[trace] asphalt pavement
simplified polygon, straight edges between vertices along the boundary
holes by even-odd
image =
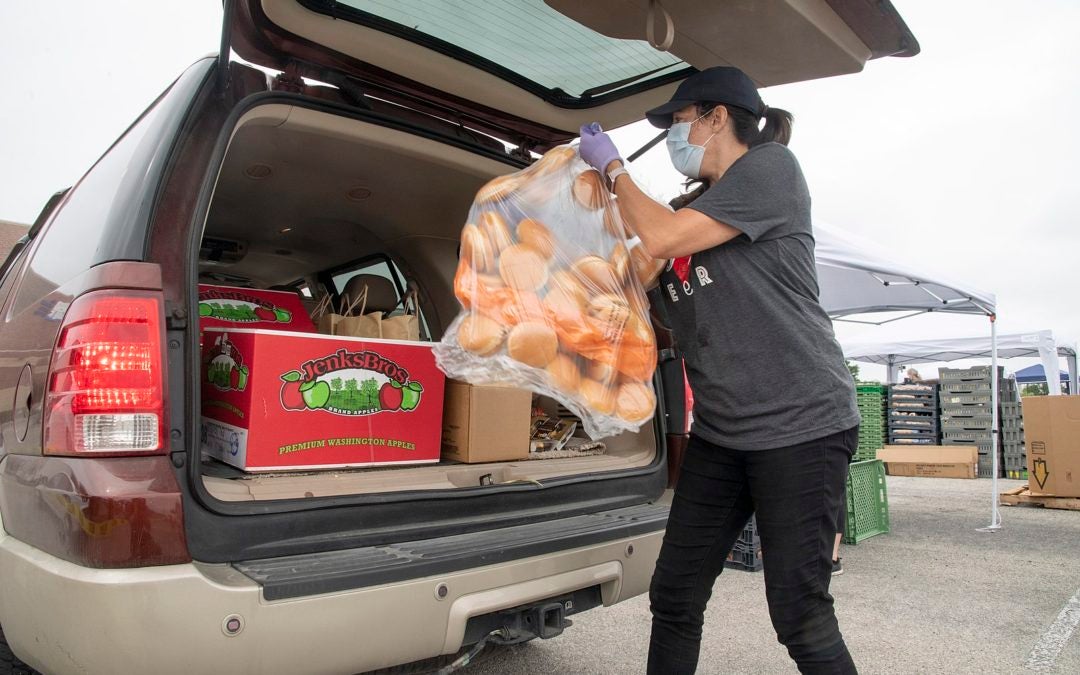
[[[888,477],[891,532],[841,549],[845,572],[831,583],[841,628],[861,673],[1080,673],[1080,552],[1080,511],[1002,506],[1003,528],[994,534],[975,531],[990,521],[990,481]],[[641,596],[609,608],[598,608],[574,617],[574,624],[557,638],[504,648],[462,671],[468,675],[511,675],[520,673],[613,674],[644,672],[650,624],[647,597]],[[707,613],[698,673],[796,673],[782,646],[777,643],[767,615],[763,574],[726,570],[717,581]],[[1017,481],[998,481],[1001,491],[1024,484]]]

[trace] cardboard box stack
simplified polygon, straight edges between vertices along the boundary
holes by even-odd
[[[889,418],[888,433],[888,443],[894,445],[937,445],[940,437],[939,419],[938,388],[937,384],[921,383],[892,385],[889,390],[888,405]]]
[[[995,445],[993,435],[992,385],[990,365],[966,369],[939,368],[941,412],[942,445],[975,445],[978,451],[978,474],[980,478],[993,476],[993,453],[998,453],[999,477],[1004,477],[1004,462],[999,445]],[[997,374],[1000,390],[1003,377],[1003,368],[999,366]]]
[[[859,430],[858,446],[854,457],[856,461],[875,458],[877,450],[884,446],[887,432],[886,419],[886,386],[878,383],[856,383],[857,403],[861,419]]]
[[[437,368],[430,343],[314,334],[314,327],[297,294],[238,288],[200,286],[200,328],[202,336],[202,450],[209,456],[249,472],[438,462],[440,457],[445,375]]]

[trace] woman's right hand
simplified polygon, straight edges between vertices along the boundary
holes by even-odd
[[[605,133],[597,121],[580,127],[581,140],[579,147],[579,153],[582,160],[606,176],[613,162],[623,162],[620,154],[610,137]]]

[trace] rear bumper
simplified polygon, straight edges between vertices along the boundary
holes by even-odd
[[[201,672],[272,673],[355,673],[454,652],[460,648],[469,618],[599,585],[605,606],[646,592],[664,532],[662,528],[614,540],[483,566],[350,590],[268,601],[263,586],[230,565],[191,564],[124,570],[89,569],[59,559],[0,533],[0,620],[9,643],[17,655],[39,670],[51,673]],[[226,634],[224,622],[235,615],[241,618],[243,629],[233,637]],[[439,585],[446,585],[445,598],[438,598]]]

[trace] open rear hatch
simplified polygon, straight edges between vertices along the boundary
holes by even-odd
[[[358,0],[236,0],[232,21],[233,49],[250,62],[281,70],[291,65],[317,80],[320,72],[353,79],[371,94],[453,120],[512,142],[542,149],[575,137],[581,124],[596,120],[609,129],[641,119],[644,111],[666,100],[679,82],[697,69],[726,64],[741,68],[762,87],[856,72],[872,57],[917,55],[919,44],[887,0],[760,0],[756,2],[708,2],[704,0],[517,0],[494,3],[465,3],[425,0],[366,1]],[[649,34],[667,52],[652,47]]]
[[[727,62],[745,69],[761,86],[855,72],[871,57],[917,54],[918,46],[889,3],[852,0],[736,3],[616,1],[578,3],[532,0],[500,3],[382,2],[295,0],[227,0],[223,47],[256,64],[285,71],[292,83],[308,78],[289,93],[270,93],[243,100],[229,123],[206,221],[200,281],[257,288],[326,286],[336,293],[363,261],[382,258],[400,293],[409,279],[419,284],[426,337],[437,340],[458,311],[452,288],[460,232],[474,191],[493,176],[520,168],[527,154],[571,139],[581,123],[596,119],[609,128],[634,121],[696,69]],[[605,456],[481,464],[438,463],[427,466],[254,475],[192,463],[194,499],[184,503],[191,554],[206,562],[261,559],[446,536],[630,508],[657,499],[665,485],[664,418],[660,416],[638,432],[609,439]],[[341,95],[320,96],[311,80],[334,85]],[[669,51],[658,51],[644,40],[651,21],[654,42],[670,43]],[[519,147],[511,154],[491,136]],[[540,401],[551,413],[561,412],[552,400]]]

